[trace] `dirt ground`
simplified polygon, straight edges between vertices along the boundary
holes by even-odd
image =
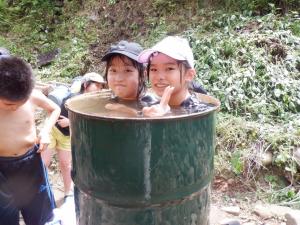
[[[284,225],[284,218],[277,218],[263,219],[258,216],[254,213],[254,208],[258,203],[263,205],[258,199],[257,193],[253,188],[249,187],[242,183],[233,179],[226,180],[223,178],[215,177],[213,183],[211,198],[211,208],[210,217],[211,225],[218,225],[222,224],[222,221],[231,220],[239,220],[240,224],[249,225]],[[239,208],[239,213],[228,213],[223,210],[226,207]]]
[[[215,178],[212,186],[211,203],[210,221],[210,225],[221,225],[223,221],[230,220],[238,220],[241,224],[246,225],[283,225],[285,224],[282,218],[275,218],[264,220],[259,217],[253,213],[253,209],[257,201],[257,196],[255,192],[248,187],[242,186],[244,185],[231,179],[229,180],[225,180],[219,177]],[[64,195],[63,192],[63,185],[61,177],[58,172],[59,171],[49,169],[49,173],[50,181],[52,185],[56,201],[59,207],[62,203]],[[237,216],[231,213],[228,213],[223,210],[224,207],[239,207],[240,211]]]

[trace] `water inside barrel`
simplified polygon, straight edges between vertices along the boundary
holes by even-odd
[[[67,108],[72,111],[74,111],[78,113],[87,115],[91,116],[109,118],[144,118],[142,111],[143,106],[136,101],[116,100],[112,98],[110,92],[99,92],[97,93],[90,93],[77,96],[73,98],[67,102]],[[181,116],[196,113],[198,114],[217,109],[219,105],[215,105],[207,102],[202,101],[198,108],[171,107],[171,111],[167,114],[160,118],[169,118]],[[129,112],[129,113],[119,111],[109,110],[104,107],[108,104],[113,104],[117,104],[116,103],[124,105],[129,108],[136,112],[137,114]]]

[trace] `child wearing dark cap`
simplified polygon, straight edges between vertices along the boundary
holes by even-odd
[[[134,42],[130,42],[122,40],[115,45],[112,45],[109,49],[107,53],[103,56],[102,61],[106,62],[106,66],[104,78],[107,80],[108,86],[112,91],[114,99],[114,103],[110,103],[105,106],[106,109],[120,111],[134,115],[137,114],[137,111],[120,103],[131,102],[137,103],[142,106],[145,104],[150,104],[156,100],[146,93],[145,80],[144,69],[144,65],[137,60],[139,54],[142,52],[143,48],[138,44]]]

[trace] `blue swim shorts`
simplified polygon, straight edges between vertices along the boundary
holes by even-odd
[[[25,154],[17,157],[0,157],[0,225],[19,225],[19,212],[21,212],[26,225],[43,225],[53,218],[53,210],[55,207],[55,201],[49,183],[47,173],[39,153],[37,153],[38,148],[37,144]]]

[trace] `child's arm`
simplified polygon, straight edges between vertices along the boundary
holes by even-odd
[[[60,110],[59,106],[58,106],[39,91],[35,90],[33,90],[32,95],[31,95],[33,103],[37,106],[47,111],[48,115],[43,128],[42,128],[40,133],[39,136],[39,140],[40,146],[39,151],[41,151],[45,150],[47,146],[50,142],[50,133],[52,128],[55,124],[60,114]]]
[[[174,89],[174,87],[167,86],[169,87],[165,88],[165,89],[160,102],[159,104],[153,105],[149,107],[144,107],[142,111],[144,116],[149,117],[153,117],[162,116],[166,114],[170,111],[170,107],[168,104],[172,93]]]

